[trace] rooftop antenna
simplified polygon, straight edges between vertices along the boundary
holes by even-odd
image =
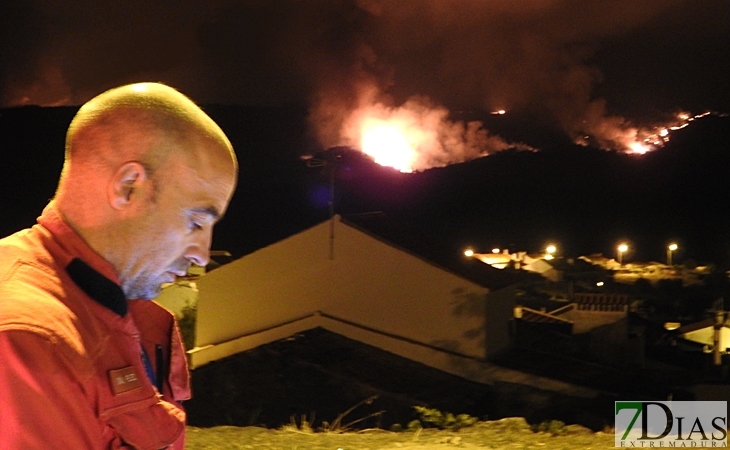
[[[352,148],[344,146],[332,147],[321,153],[322,157],[304,157],[307,167],[323,167],[323,171],[328,173],[329,181],[329,192],[328,207],[330,220],[329,247],[329,259],[334,260],[335,224],[335,209],[334,205],[335,193],[335,176],[338,162],[342,156],[342,152]]]

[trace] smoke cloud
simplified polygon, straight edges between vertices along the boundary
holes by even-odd
[[[472,0],[323,0],[315,1],[217,0],[203,3],[166,0],[111,2],[44,0],[19,0],[0,4],[0,102],[1,106],[80,104],[102,91],[119,84],[145,80],[167,82],[202,103],[275,105],[304,104],[310,108],[312,129],[323,146],[346,144],[353,139],[352,122],[367,107],[381,115],[417,111],[420,122],[438,122],[441,150],[428,153],[434,164],[463,160],[506,145],[475,123],[450,122],[448,110],[505,111],[543,117],[578,142],[590,142],[606,148],[619,148],[640,134],[635,114],[651,110],[636,105],[651,100],[656,108],[721,109],[730,105],[730,92],[724,80],[730,67],[730,57],[721,43],[727,41],[730,2],[722,0],[618,0],[611,2],[587,2],[579,0],[530,0],[515,2]]]
[[[510,143],[499,137],[491,135],[479,121],[450,121],[448,109],[440,105],[433,104],[429,98],[416,96],[409,99],[400,106],[392,106],[376,99],[377,89],[373,88],[370,94],[362,93],[359,104],[353,108],[333,137],[337,143],[358,148],[363,140],[363,133],[366,129],[389,124],[398,128],[407,144],[418,155],[407,165],[409,170],[418,171],[466,161],[509,148],[517,148],[523,150],[533,150],[530,146],[520,143]]]
[[[363,56],[347,67],[352,71],[343,84],[329,83],[319,91],[312,108],[312,121],[323,145],[351,144],[357,137],[355,119],[366,112],[382,117],[387,109],[394,117],[409,109],[447,138],[432,140],[437,148],[421,149],[429,167],[463,161],[514,145],[492,136],[476,122],[466,124],[449,122],[447,106],[458,109],[491,111],[500,109],[547,117],[578,143],[591,143],[607,149],[629,150],[641,131],[622,116],[609,114],[605,99],[595,97],[595,88],[603,80],[600,69],[591,62],[602,42],[617,37],[654,19],[681,2],[652,3],[627,1],[599,4],[565,1],[502,2],[425,0],[404,2],[361,0],[356,5],[369,14],[367,31],[352,42],[358,46],[350,54]],[[425,104],[436,104],[428,113],[424,112]]]

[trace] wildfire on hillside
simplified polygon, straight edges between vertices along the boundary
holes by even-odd
[[[337,96],[327,97],[331,102],[323,102],[313,117],[322,143],[327,147],[344,146],[358,149],[373,158],[376,163],[405,173],[416,172],[468,161],[508,149],[535,151],[539,150],[528,144],[510,141],[490,132],[482,121],[454,120],[448,108],[422,95],[413,96],[401,104],[397,104],[375,84],[363,83],[353,101],[345,102],[337,101]],[[608,114],[604,101],[596,101],[576,113],[562,116],[557,124],[576,144],[631,154],[644,154],[662,147],[670,140],[672,132],[685,127],[694,121],[711,113],[707,112],[698,115],[682,112],[649,126],[639,127],[622,117]],[[503,103],[487,113],[508,122],[510,115]]]
[[[687,112],[681,112],[675,115],[675,119],[665,124],[653,128],[641,129],[636,129],[636,137],[634,141],[627,144],[628,153],[643,154],[664,146],[671,139],[671,132],[681,129],[687,126],[695,120],[702,118],[711,114],[710,112],[705,112],[701,114],[693,115]]]
[[[414,149],[424,138],[422,129],[408,129],[407,125],[387,122],[382,120],[372,119],[366,119],[363,123],[361,146],[363,152],[371,156],[377,164],[395,168],[403,172],[409,173],[413,171],[413,167],[416,162],[418,155]]]
[[[408,173],[470,160],[509,148],[524,150],[536,150],[528,145],[520,143],[510,143],[498,136],[490,135],[481,122],[455,122],[448,119],[449,111],[441,106],[435,106],[423,98],[411,100],[400,107],[394,108],[379,104],[360,108],[351,115],[343,134],[354,145],[373,158],[376,163]],[[688,126],[693,121],[709,115],[709,111],[695,116],[687,112],[680,112],[671,120],[655,127],[641,128],[614,124],[608,121],[598,129],[604,134],[597,139],[589,135],[574,139],[577,144],[586,145],[597,143],[601,148],[633,154],[644,154],[662,147],[670,140],[672,132]],[[498,110],[490,114],[505,115],[506,110]]]
[[[374,159],[376,163],[393,168],[405,173],[429,169],[467,161],[509,148],[524,150],[535,150],[526,144],[508,142],[499,136],[491,135],[482,122],[476,121],[467,122],[450,120],[448,110],[442,106],[432,104],[428,99],[421,97],[414,97],[399,107],[390,107],[380,103],[360,107],[351,114],[345,124],[342,134],[345,141],[359,148]],[[497,114],[505,114],[501,109]]]

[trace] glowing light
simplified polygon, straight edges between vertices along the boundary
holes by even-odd
[[[649,145],[643,144],[639,142],[635,142],[635,143],[630,144],[630,148],[633,153],[640,154],[644,154],[651,150],[651,148]]]
[[[675,131],[687,127],[693,121],[707,116],[712,113],[708,111],[694,116],[687,112],[678,113],[675,117],[674,121],[663,126],[653,128],[635,129],[636,134],[644,137],[644,143],[636,142],[629,144],[629,151],[633,153],[644,154],[654,149],[663,147],[670,139],[671,135],[670,131]]]
[[[551,244],[546,247],[545,251],[546,253],[544,257],[545,260],[550,260],[554,259],[554,254],[557,250],[557,249],[556,245]]]
[[[506,111],[502,109],[499,110],[491,112],[492,115],[502,115],[506,114]]]
[[[474,255],[474,251],[470,249],[468,249],[464,251],[464,255],[468,257],[472,257]]]
[[[375,162],[381,165],[395,168],[402,172],[409,173],[413,171],[412,165],[416,157],[415,151],[411,148],[403,130],[397,125],[393,123],[389,123],[379,120],[370,120],[363,123],[362,147],[362,151],[374,158]]]
[[[604,282],[600,281],[596,283],[596,286],[600,287],[604,285]]]
[[[500,249],[498,248],[493,248],[492,251],[493,255],[494,254],[500,253]]]
[[[343,117],[339,132],[339,145],[352,146],[371,156],[377,164],[393,167],[402,172],[413,172],[465,162],[507,149],[535,151],[535,149],[523,143],[511,143],[498,136],[490,134],[481,121],[452,120],[448,109],[423,96],[413,96],[400,105],[375,101],[382,93],[372,86],[372,90],[365,89],[358,100],[358,106]]]
[[[672,132],[686,127],[692,122],[712,114],[710,111],[695,115],[686,112],[682,112],[675,115],[673,119],[667,120],[663,123],[652,126],[636,127],[629,125],[622,120],[605,120],[600,123],[601,126],[594,126],[586,130],[581,130],[584,132],[589,131],[590,133],[586,135],[575,137],[575,142],[582,145],[597,145],[603,148],[618,150],[628,153],[642,155],[661,148],[670,141]]]
[[[668,266],[672,266],[672,257],[673,252],[677,250],[678,249],[678,245],[676,243],[672,243],[668,245],[667,250],[667,264]]]
[[[617,247],[618,253],[618,261],[619,265],[623,265],[623,260],[622,262],[623,255],[628,249],[628,245],[626,244],[621,244]]]
[[[131,89],[135,92],[141,93],[142,92],[146,92],[147,90],[147,86],[143,84],[133,84],[131,87]]]

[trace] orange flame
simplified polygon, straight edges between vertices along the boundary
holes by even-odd
[[[480,121],[467,122],[448,120],[449,112],[445,107],[433,104],[426,97],[414,97],[399,107],[390,107],[380,103],[364,105],[352,112],[345,122],[340,136],[347,144],[359,146],[362,151],[374,158],[376,163],[394,168],[402,172],[412,172],[467,161],[509,148],[516,148],[524,150],[534,150],[527,145],[509,143],[497,136],[491,136]]]
[[[406,137],[403,129],[396,124],[374,119],[369,119],[363,122],[363,128],[361,146],[362,151],[374,158],[375,162],[381,165],[395,168],[402,172],[408,173],[413,171],[413,163],[417,155]]]
[[[635,133],[634,140],[626,144],[630,153],[643,154],[664,146],[671,139],[671,132],[681,129],[689,125],[693,121],[702,118],[711,114],[710,112],[706,112],[696,115],[692,115],[686,111],[676,114],[675,119],[663,125],[651,128],[635,129]],[[637,137],[642,135],[642,138]]]
[[[650,146],[640,142],[635,142],[631,144],[630,143],[630,148],[633,153],[640,154],[644,154],[650,151],[651,147]]]

